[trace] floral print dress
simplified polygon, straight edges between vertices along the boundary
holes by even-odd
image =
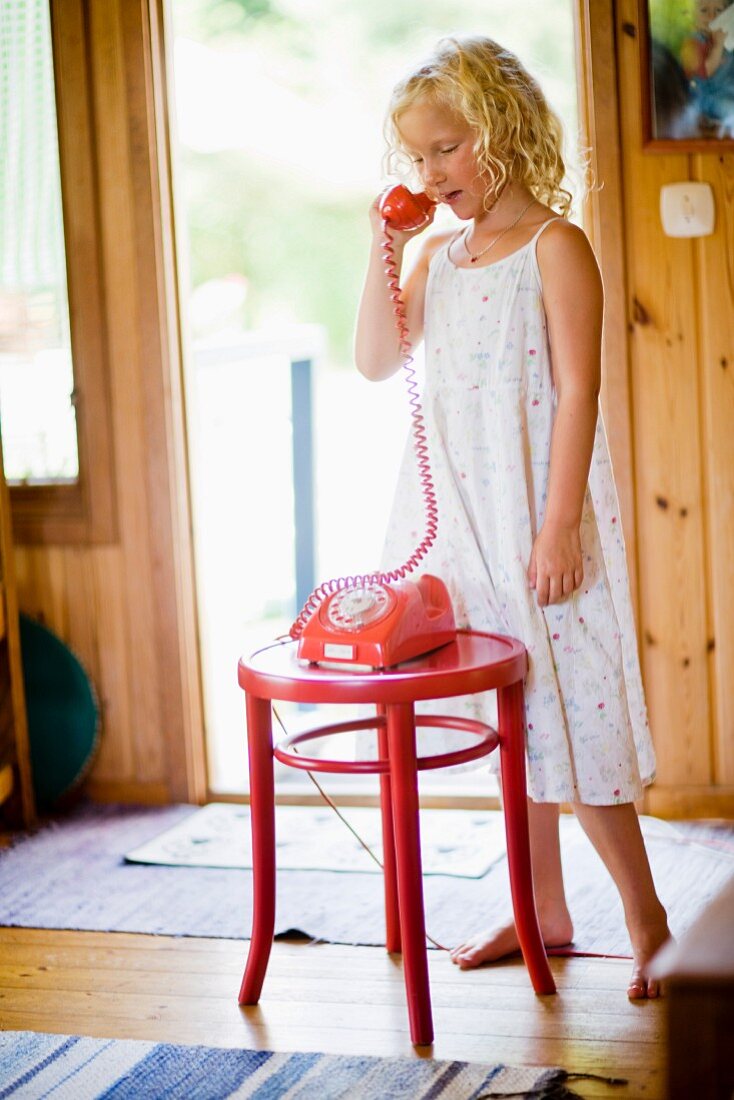
[[[617,497],[603,423],[599,415],[580,530],[584,570],[583,586],[562,602],[541,608],[526,576],[533,545],[544,518],[556,400],[536,244],[549,218],[527,244],[506,257],[480,269],[455,267],[444,245],[432,258],[426,291],[425,374],[422,402],[439,511],[438,536],[420,568],[441,577],[448,586],[459,627],[515,636],[526,645],[530,662],[525,684],[527,735],[528,794],[537,802],[575,801],[603,805],[634,801],[654,778],[655,760],[646,713]],[[410,438],[399,476],[383,557],[384,569],[401,565],[424,535],[424,507]],[[417,711],[471,716],[497,726],[496,692],[422,704]],[[441,751],[451,733],[432,731],[420,735],[420,752]],[[489,758],[496,768],[498,752]]]

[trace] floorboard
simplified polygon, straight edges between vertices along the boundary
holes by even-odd
[[[0,1027],[110,1037],[272,1049],[471,1060],[526,1065],[561,1065],[567,1070],[628,1078],[628,1085],[614,1087],[595,1082],[573,1082],[579,1096],[663,1099],[665,1001],[630,1003],[625,994],[630,962],[610,959],[553,958],[550,963],[559,991],[557,997],[535,997],[520,959],[474,971],[459,971],[442,951],[428,952],[436,1038],[433,1048],[413,1049],[409,1040],[401,960],[377,948],[285,941],[275,942],[260,1005],[241,1010],[235,1001],[247,951],[247,942],[125,934],[0,928]]]

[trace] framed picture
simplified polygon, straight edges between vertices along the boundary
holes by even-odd
[[[734,0],[638,0],[643,118],[643,142],[646,151],[659,152],[717,151],[734,148]]]

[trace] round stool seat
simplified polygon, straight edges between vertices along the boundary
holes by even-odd
[[[276,700],[318,703],[393,703],[459,696],[495,689],[512,684],[523,678],[527,670],[527,653],[522,643],[512,637],[479,632],[457,631],[456,640],[429,653],[391,668],[363,670],[338,670],[297,660],[295,642],[277,643],[268,646],[239,661],[238,683],[248,694]]]

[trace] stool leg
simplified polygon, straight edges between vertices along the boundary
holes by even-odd
[[[394,832],[392,802],[392,786],[389,772],[380,774],[380,803],[382,823],[383,853],[383,872],[386,925],[386,950],[391,953],[399,953],[401,949]],[[378,740],[378,755],[381,760],[389,760],[388,739],[385,721],[377,728]],[[385,706],[377,704],[377,716],[384,719],[386,711]]]
[[[391,773],[393,816],[395,835],[398,893],[404,969],[411,1038],[415,1045],[430,1044],[433,1040],[433,1030],[428,973],[423,898],[415,730],[412,704],[387,704],[387,733]]]
[[[510,883],[515,923],[521,950],[536,994],[556,993],[556,988],[549,966],[536,911],[532,874],[527,809],[524,700],[522,680],[498,690],[498,700],[501,776]]]
[[[246,705],[250,790],[250,806],[253,864],[253,913],[251,942],[239,995],[240,1005],[255,1005],[259,999],[272,946],[275,918],[275,892],[276,886],[274,785],[271,710],[270,701],[246,694]]]

